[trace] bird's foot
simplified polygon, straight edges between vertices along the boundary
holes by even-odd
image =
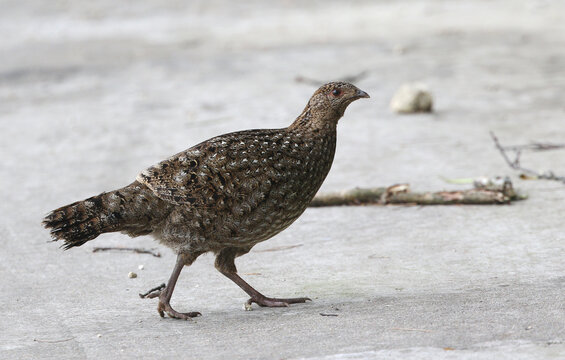
[[[171,307],[169,301],[166,297],[167,296],[166,285],[162,284],[159,286],[154,288],[143,294],[138,294],[142,298],[159,298],[158,308],[157,309],[161,317],[164,317],[165,311],[170,318],[182,319],[187,320],[191,318],[201,316],[201,313],[197,312],[193,312],[183,313],[178,312]]]
[[[159,297],[162,291],[166,288],[166,284],[163,283],[163,284],[151,289],[145,293],[141,294],[140,292],[139,295],[142,298],[152,298]]]
[[[167,313],[169,317],[177,319],[189,320],[190,318],[201,316],[201,313],[197,312],[180,313],[173,309],[168,302],[165,302],[160,299],[158,306],[158,311],[161,317],[164,317],[165,312]]]
[[[294,298],[271,298],[267,297],[260,295],[262,296],[256,296],[252,297],[247,301],[245,305],[246,309],[251,307],[251,303],[255,303],[262,307],[287,307],[291,304],[298,303],[304,303],[307,301],[312,301],[311,299],[306,297]]]

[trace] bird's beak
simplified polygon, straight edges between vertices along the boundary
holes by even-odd
[[[354,97],[355,99],[364,98],[370,98],[369,94],[359,89],[358,89]]]

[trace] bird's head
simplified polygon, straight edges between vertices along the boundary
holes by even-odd
[[[330,82],[320,87],[313,95],[309,101],[308,106],[312,112],[324,112],[330,115],[331,113],[335,114],[339,117],[343,116],[344,113],[347,106],[357,99],[370,97],[367,93],[359,89],[355,86],[349,83],[341,82]]]

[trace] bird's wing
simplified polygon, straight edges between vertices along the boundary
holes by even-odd
[[[190,204],[196,207],[203,207],[216,206],[229,203],[239,198],[243,198],[255,189],[259,189],[263,193],[268,192],[272,182],[268,179],[275,179],[281,176],[277,170],[264,166],[262,159],[277,157],[275,144],[281,141],[280,130],[250,130],[222,135],[208,140],[175,155],[143,171],[137,176],[137,180],[147,186],[160,198],[174,204]]]

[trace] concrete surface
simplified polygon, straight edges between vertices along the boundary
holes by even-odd
[[[280,1],[276,2],[184,1],[0,1],[0,247],[0,359],[54,358],[335,359],[498,359],[565,358],[565,224],[565,185],[553,182],[518,180],[493,147],[488,132],[495,131],[503,143],[565,142],[565,3],[557,1]],[[417,190],[457,189],[440,178],[511,175],[516,186],[531,198],[510,206],[458,207],[345,207],[308,210],[294,225],[238,261],[240,273],[268,296],[310,295],[314,302],[283,309],[242,310],[245,294],[213,269],[213,256],[204,256],[182,274],[172,301],[179,311],[201,311],[203,316],[192,323],[159,318],[154,300],[142,300],[136,295],[168,279],[175,255],[161,247],[162,258],[127,253],[92,253],[93,246],[159,247],[148,237],[133,240],[113,233],[72,251],[62,252],[39,225],[42,216],[52,208],[130,183],[139,171],[165,157],[219,133],[248,128],[287,126],[299,113],[315,87],[293,81],[298,74],[325,81],[367,70],[369,74],[355,83],[373,96],[353,104],[340,124],[337,156],[323,191],[408,182]],[[388,110],[389,98],[402,83],[424,81],[436,95],[436,114],[398,117]],[[523,154],[524,165],[565,174],[564,151]],[[138,273],[136,280],[126,277],[131,270]]]

